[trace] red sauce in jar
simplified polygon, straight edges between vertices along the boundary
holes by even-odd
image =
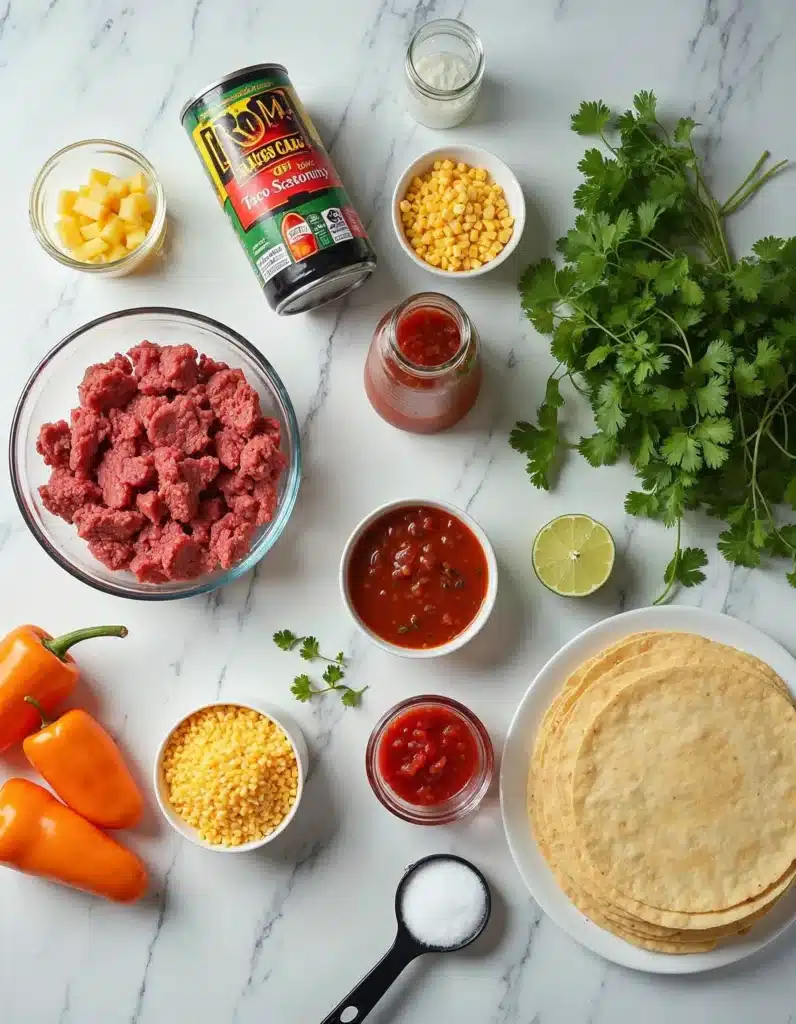
[[[452,315],[441,309],[430,306],[413,309],[399,319],[396,330],[397,345],[402,354],[414,365],[430,368],[441,366],[451,360],[458,352],[461,345],[461,336],[457,322]]]
[[[428,705],[410,709],[397,717],[384,731],[377,753],[379,771],[385,783],[401,798],[409,803],[428,806],[442,803],[461,791],[473,777],[479,765],[479,750],[477,742],[468,724],[455,712],[443,706]]]
[[[382,418],[397,428],[417,433],[432,433],[450,428],[469,412],[478,398],[482,380],[479,333],[464,310],[449,297],[435,293],[419,293],[386,313],[377,325],[367,356],[364,371],[364,382],[366,393],[373,407]]]
[[[353,606],[363,623],[381,638],[396,645],[415,649],[436,647],[448,642],[468,627],[478,613],[487,591],[488,571],[486,556],[476,536],[463,522],[446,511],[426,506],[405,506],[385,513],[366,529],[353,547],[348,568],[348,591]]]

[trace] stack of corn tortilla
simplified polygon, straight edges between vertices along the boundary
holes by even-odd
[[[687,633],[656,632],[633,634],[589,660],[572,674],[545,714],[534,749],[529,782],[529,812],[537,842],[561,886],[572,902],[598,925],[642,948],[673,954],[703,952],[748,929],[777,902],[796,876],[796,710],[786,685],[766,663],[736,649]]]

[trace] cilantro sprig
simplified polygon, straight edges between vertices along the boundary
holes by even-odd
[[[300,636],[285,628],[273,634],[272,640],[281,651],[290,652],[298,648],[301,659],[310,662],[321,660],[328,663],[321,677],[327,686],[321,687],[316,686],[308,674],[303,673],[295,677],[290,690],[299,702],[308,702],[314,697],[330,691],[337,691],[343,704],[348,707],[355,707],[360,704],[362,695],[368,687],[357,690],[342,682],[345,676],[345,652],[340,652],[332,659],[327,657],[320,652],[318,639],[311,635]]]
[[[611,465],[624,456],[631,461],[641,485],[624,500],[627,513],[656,519],[675,529],[675,552],[664,573],[663,601],[677,585],[688,587],[702,583],[708,555],[700,548],[681,547],[681,526],[686,511],[701,509],[725,522],[717,547],[731,563],[754,568],[769,554],[790,559],[789,582],[796,587],[796,527],[784,512],[796,508],[796,238],[764,237],[740,260],[733,257],[725,232],[725,219],[746,203],[787,161],[765,168],[770,154],[764,153],[738,188],[722,203],[711,194],[693,139],[696,122],[683,117],[669,130],[659,121],[654,93],[639,92],[631,109],[616,118],[603,102],[584,102],[571,121],[575,133],[596,138],[600,145],[587,150],[578,166],[585,178],[574,193],[575,225],[556,243],[563,265],[545,259],[527,269],[519,283],[523,311],[537,330],[552,335],[551,349],[557,363],[534,421],[517,423],[509,443],[525,456],[532,484],[550,489],[562,449],[577,449],[592,466]],[[591,406],[596,431],[574,443],[564,439],[560,418],[565,385],[573,387]]]

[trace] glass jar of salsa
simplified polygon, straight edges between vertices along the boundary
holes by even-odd
[[[422,695],[405,699],[389,710],[373,729],[366,750],[366,773],[373,792],[382,804],[396,816],[415,824],[436,825],[455,821],[474,811],[480,804],[489,789],[494,769],[494,754],[491,740],[485,726],[471,710],[456,700],[440,695]]]
[[[415,433],[433,433],[452,427],[472,408],[479,394],[482,378],[479,335],[468,315],[455,301],[440,293],[426,292],[412,296],[388,312],[379,322],[369,349],[364,372],[365,391],[376,412],[393,426]]]

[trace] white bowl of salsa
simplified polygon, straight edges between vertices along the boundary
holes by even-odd
[[[478,523],[462,509],[445,501],[426,499],[402,499],[379,506],[358,524],[344,548],[339,571],[339,582],[342,599],[356,624],[373,643],[390,653],[407,658],[429,658],[448,654],[462,647],[482,629],[494,606],[498,581],[497,561],[490,541]]]

